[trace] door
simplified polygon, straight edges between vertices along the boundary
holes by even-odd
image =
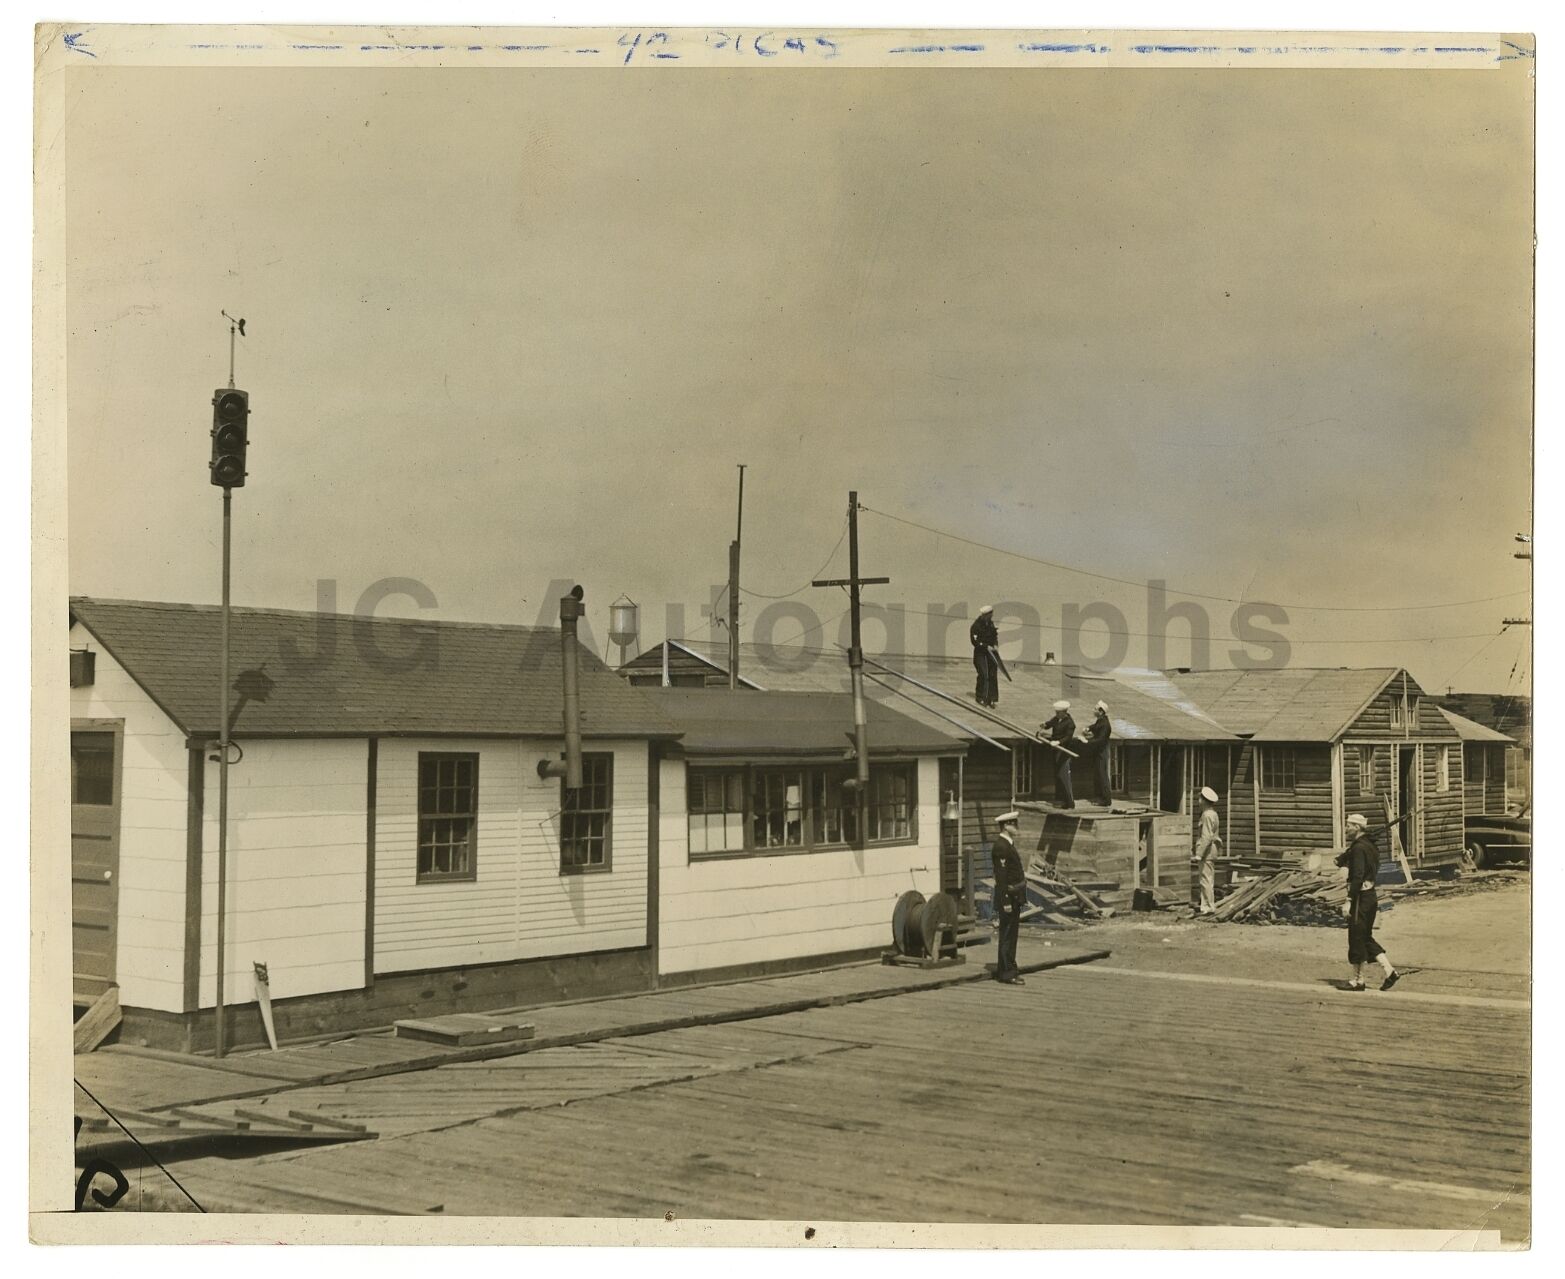
[[[1413,813],[1420,808],[1421,786],[1418,765],[1418,747],[1409,745],[1398,746],[1397,793],[1393,800],[1395,810],[1393,815],[1397,820],[1396,831],[1401,841],[1403,851],[1410,861],[1417,861],[1420,851],[1417,835],[1419,823]]]
[[[1166,744],[1160,751],[1159,807],[1165,811],[1179,813],[1189,811],[1185,799],[1185,747]]]
[[[75,996],[94,997],[116,983],[117,892],[122,726],[120,721],[73,721],[71,740],[73,982]]]

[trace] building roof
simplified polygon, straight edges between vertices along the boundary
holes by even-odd
[[[1514,743],[1515,739],[1486,726],[1469,719],[1444,706],[1438,706],[1438,710],[1451,725],[1464,742]]]
[[[1052,703],[1061,698],[1072,701],[1078,728],[1084,732],[1097,699],[1108,704],[1116,736],[1131,741],[1231,741],[1235,736],[1188,700],[1162,676],[1149,674],[1146,689],[1119,676],[1079,672],[1057,664],[1009,662],[1010,683],[1001,675],[999,715],[1029,732],[1053,715]],[[975,673],[970,657],[867,656],[865,694],[924,725],[942,730],[1013,741],[1017,737],[984,716],[973,703]],[[843,651],[742,643],[740,670],[768,690],[846,692],[851,688],[849,671]],[[727,644],[682,639],[679,645],[720,669],[727,669]],[[963,702],[959,706],[915,686],[915,680]]]
[[[1438,700],[1441,706],[1451,710],[1470,720],[1506,735],[1516,742],[1526,745],[1531,745],[1531,697],[1524,694],[1459,692],[1441,696]]]
[[[1289,668],[1282,669],[1187,671],[1166,671],[1167,678],[1218,722],[1239,735],[1265,741],[1329,742],[1339,737],[1402,668]]]
[[[840,757],[852,749],[853,701],[849,694],[685,688],[658,688],[645,691],[682,733],[682,746],[688,754],[755,755],[795,755],[818,754]],[[882,754],[933,753],[962,754],[969,739],[919,723],[885,706],[869,702],[866,711],[871,756]]]
[[[231,616],[231,671],[261,668],[273,684],[264,700],[245,700],[235,719],[236,736],[441,735],[561,737],[563,708],[562,647],[558,629],[236,607]],[[73,597],[70,612],[185,733],[216,734],[218,725],[220,610],[213,606]],[[630,686],[584,646],[578,656],[582,732],[586,737],[675,737],[678,733],[643,690]]]

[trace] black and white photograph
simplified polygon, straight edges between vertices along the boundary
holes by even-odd
[[[38,1242],[187,1238],[442,1241],[483,1220],[503,1239],[644,1242],[854,1246],[1529,1249],[1533,1234],[1534,36],[1504,33],[759,28],[729,27],[38,27],[33,460],[32,1223]]]

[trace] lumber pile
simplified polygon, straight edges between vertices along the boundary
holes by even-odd
[[[1342,873],[1293,869],[1271,872],[1243,882],[1217,904],[1211,918],[1221,922],[1320,924],[1341,925],[1343,904],[1347,901],[1347,886]]]

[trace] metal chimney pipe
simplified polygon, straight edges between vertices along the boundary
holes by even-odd
[[[583,610],[583,590],[577,585],[571,593],[560,598],[563,692],[563,727],[565,743],[565,757],[563,761],[542,760],[538,766],[539,777],[563,777],[567,791],[579,790],[582,785],[582,754],[579,697],[579,648],[577,624]]]

